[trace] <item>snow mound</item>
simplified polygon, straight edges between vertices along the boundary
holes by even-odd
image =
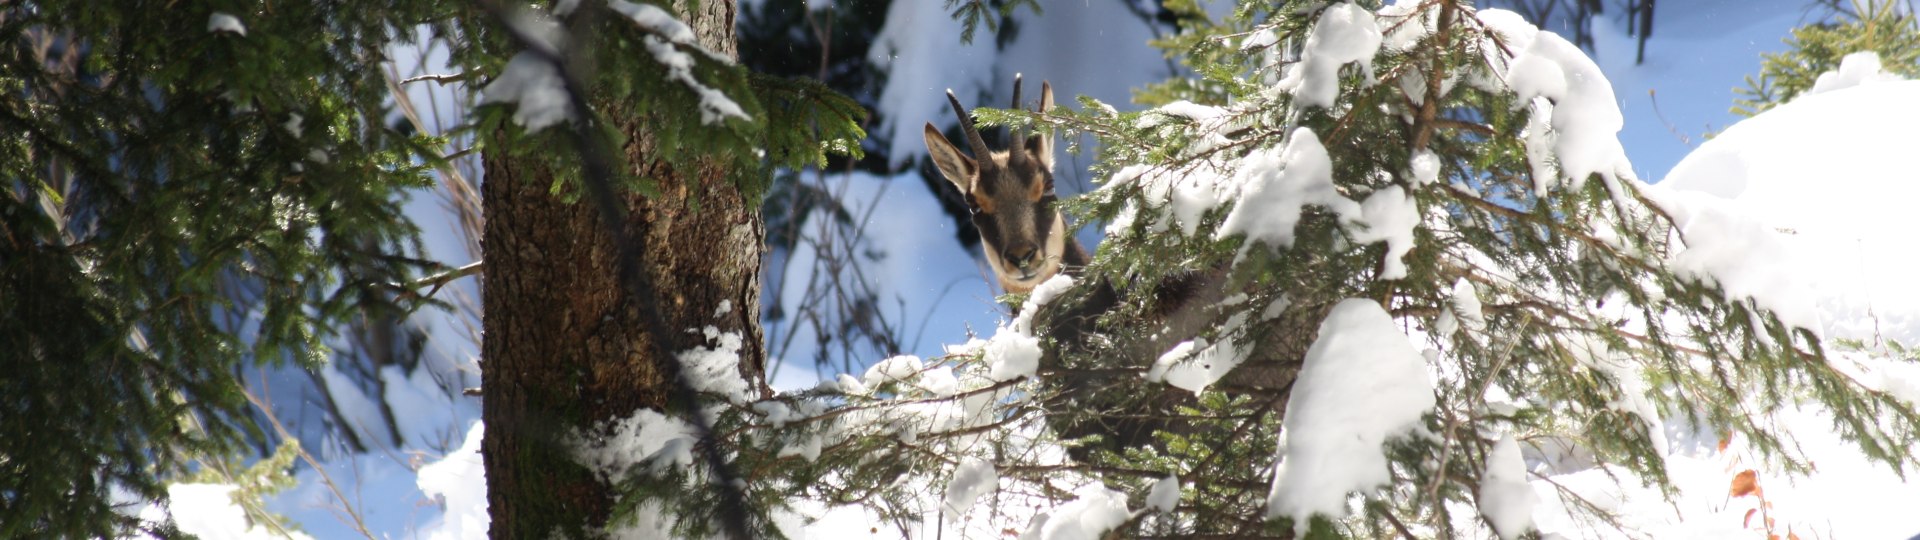
[[[1660,185],[1701,200],[1705,194],[1760,225],[1768,251],[1744,263],[1748,272],[1766,273],[1764,284],[1802,282],[1808,287],[1822,336],[1868,340],[1884,338],[1910,344],[1920,342],[1920,281],[1911,278],[1920,261],[1913,235],[1920,230],[1920,213],[1913,212],[1913,201],[1920,200],[1920,172],[1911,165],[1914,142],[1920,139],[1920,81],[1901,81],[1863,85],[1805,96],[1737,124],[1705,144],[1677,164]],[[1750,293],[1763,296],[1771,290],[1758,287]]]

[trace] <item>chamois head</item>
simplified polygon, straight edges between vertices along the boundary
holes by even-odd
[[[1036,133],[1030,137],[1014,129],[1009,140],[1018,142],[1006,151],[992,151],[986,146],[968,113],[950,90],[947,96],[963,130],[973,156],[969,159],[930,122],[925,126],[925,139],[931,158],[943,176],[959,189],[971,214],[971,220],[980,233],[986,258],[1005,292],[1024,293],[1061,271],[1063,262],[1085,264],[1078,245],[1073,243],[1059,213],[1054,209],[1053,146],[1051,138]],[[1044,113],[1054,105],[1051,86],[1044,82],[1038,111]],[[1020,77],[1015,75],[1013,108],[1020,108]]]

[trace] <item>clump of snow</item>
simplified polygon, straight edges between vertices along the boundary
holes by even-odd
[[[1002,326],[984,348],[986,359],[990,366],[988,377],[996,381],[1007,381],[1022,377],[1031,377],[1037,372],[1039,361],[1043,354],[1038,338]]]
[[[1385,33],[1382,45],[1390,51],[1403,51],[1411,48],[1419,40],[1432,32],[1432,26],[1437,23],[1433,16],[1437,11],[1421,9],[1422,0],[1395,0],[1392,4],[1381,7],[1376,13],[1380,20],[1378,23]]]
[[[1486,327],[1482,304],[1479,299],[1477,291],[1472,282],[1465,278],[1459,278],[1452,287],[1449,295],[1447,309],[1443,309],[1436,321],[1434,328],[1437,335],[1441,337],[1449,337],[1463,326],[1470,331],[1478,331]]]
[[[737,404],[744,403],[752,398],[751,388],[746,378],[739,372],[739,355],[743,342],[739,332],[720,332],[715,326],[706,326],[703,331],[706,338],[715,344],[711,347],[698,347],[676,354],[682,368],[681,378],[697,391],[718,394]]]
[[[1529,157],[1535,162],[1536,172],[1544,167],[1538,162],[1543,155],[1552,155],[1564,175],[1577,186],[1590,175],[1597,173],[1610,180],[1620,173],[1631,170],[1617,135],[1625,123],[1611,85],[1598,66],[1576,46],[1552,32],[1536,31],[1527,40],[1525,31],[1517,28],[1523,21],[1516,23],[1504,17],[1483,12],[1480,19],[1507,36],[1514,55],[1503,75],[1505,83],[1517,94],[1520,103],[1535,102],[1534,116],[1547,118],[1551,132],[1541,132],[1538,117],[1528,130]],[[1551,187],[1558,179],[1548,177],[1534,179],[1538,187]],[[1536,98],[1547,98],[1552,107],[1543,107]]]
[[[207,32],[226,32],[245,36],[247,32],[245,26],[236,16],[222,12],[214,12],[210,15],[207,27]]]
[[[1415,186],[1423,186],[1435,183],[1439,179],[1440,169],[1440,163],[1436,155],[1429,150],[1424,149],[1414,153],[1409,162],[1409,168]]]
[[[1335,102],[1339,89],[1339,69],[1346,64],[1358,62],[1368,81],[1372,80],[1371,60],[1381,46],[1383,37],[1373,14],[1351,3],[1339,3],[1327,8],[1316,22],[1301,52],[1300,60],[1291,67],[1275,88],[1291,93],[1297,104],[1303,106],[1331,107]]]
[[[1392,481],[1382,447],[1388,438],[1421,428],[1421,417],[1437,403],[1425,362],[1388,313],[1372,300],[1346,299],[1335,306],[1320,326],[1318,337],[1309,348],[1289,401],[1280,442],[1278,463],[1268,500],[1267,516],[1293,518],[1297,534],[1304,535],[1311,516],[1317,514],[1338,518],[1346,515],[1348,493],[1373,489]]]
[[[1835,91],[1864,85],[1903,80],[1899,76],[1884,71],[1879,56],[1874,51],[1862,51],[1849,54],[1843,57],[1838,70],[1823,73],[1817,77],[1814,86],[1801,95],[1801,97]]]
[[[1353,234],[1353,239],[1360,243],[1386,242],[1387,248],[1380,278],[1390,280],[1406,278],[1408,271],[1403,258],[1415,245],[1414,231],[1421,222],[1416,200],[1399,185],[1390,185],[1371,194],[1360,204],[1365,228]]]
[[[655,5],[631,2],[626,0],[609,0],[608,7],[614,11],[626,16],[644,30],[676,44],[691,45],[696,43],[696,35],[691,27],[675,18],[665,10]]]
[[[1099,482],[1094,482],[1073,490],[1077,499],[1055,509],[1040,527],[1035,537],[1039,540],[1097,540],[1103,538],[1106,532],[1127,521],[1131,515],[1126,506],[1126,495],[1107,488]]]
[[[1243,362],[1250,351],[1238,346],[1234,338],[1228,337],[1216,343],[1208,343],[1203,337],[1182,342],[1159,357],[1150,368],[1145,377],[1152,382],[1161,382],[1199,394],[1224,377]]]
[[[650,409],[639,409],[631,416],[613,423],[610,429],[595,430],[606,435],[575,434],[570,439],[580,463],[595,471],[604,481],[617,481],[626,476],[635,466],[646,464],[653,470],[661,470],[669,466],[686,467],[693,463],[692,449],[698,438],[692,425]]]
[[[1865,340],[1890,339],[1909,344],[1920,343],[1920,281],[1911,277],[1920,264],[1920,250],[1914,249],[1914,231],[1920,231],[1920,213],[1913,212],[1913,201],[1920,200],[1920,182],[1913,181],[1913,141],[1920,140],[1920,82],[1902,81],[1867,85],[1804,96],[1732,126],[1684,158],[1656,188],[1672,188],[1672,197],[1661,197],[1661,189],[1646,190],[1657,201],[1682,200],[1698,213],[1687,218],[1691,227],[1706,228],[1712,219],[1725,219],[1719,239],[1691,229],[1686,236],[1687,249],[1717,250],[1721,255],[1700,254],[1694,268],[1711,274],[1730,294],[1749,295],[1790,324],[1806,326],[1817,322],[1822,336]],[[1781,286],[1800,281],[1807,290]],[[1802,311],[1808,301],[1814,313]]]
[[[993,463],[976,458],[967,458],[957,468],[945,492],[943,504],[951,521],[959,521],[980,497],[994,490],[998,483],[998,477]]]
[[[1050,278],[1034,288],[1029,294],[1020,312],[1011,323],[1000,326],[993,337],[985,342],[982,348],[989,366],[988,378],[997,381],[1007,381],[1022,377],[1032,377],[1037,371],[1040,359],[1043,354],[1038,337],[1033,335],[1032,320],[1040,308],[1071,287],[1075,282],[1068,274],[1060,273]]]
[[[834,390],[843,393],[853,395],[862,395],[871,393],[871,389],[858,379],[846,374],[839,374],[834,381]]]
[[[1478,503],[1480,511],[1503,540],[1512,540],[1532,528],[1532,510],[1538,501],[1532,487],[1519,446],[1510,434],[1503,435],[1488,454],[1485,466],[1485,474],[1480,483]]]
[[[942,397],[954,395],[959,392],[961,387],[958,379],[955,375],[951,366],[941,366],[923,371],[916,382],[915,386],[931,394]]]
[[[1145,506],[1163,513],[1170,513],[1174,511],[1181,497],[1181,485],[1177,475],[1170,475],[1155,482],[1149,492],[1145,502]]]
[[[1036,286],[1029,292],[1020,312],[1016,316],[1010,326],[1021,333],[1028,334],[1033,333],[1032,320],[1040,309],[1073,286],[1075,281],[1071,276],[1065,273],[1057,273],[1052,277]]]
[[[903,382],[913,378],[924,368],[924,364],[919,357],[911,355],[902,355],[889,358],[870,366],[863,376],[861,381],[865,387],[876,388],[889,382]]]
[[[490,524],[488,509],[486,476],[483,460],[479,453],[485,426],[476,421],[461,446],[438,461],[425,465],[419,469],[416,483],[422,493],[431,499],[439,499],[444,505],[445,512],[441,518],[441,523],[428,538],[432,540],[453,540],[486,537]]]
[[[483,88],[479,104],[512,104],[516,106],[512,120],[532,133],[572,118],[570,97],[556,67],[536,53],[522,51],[512,57],[499,76]]]
[[[1503,9],[1484,9],[1474,13],[1475,18],[1491,33],[1491,37],[1513,50],[1518,50],[1526,47],[1534,41],[1540,30],[1527,20],[1524,16],[1512,11]],[[1496,52],[1500,48],[1494,47],[1490,52]]]
[[[1293,130],[1286,146],[1278,152],[1268,149],[1256,151],[1242,159],[1238,171],[1239,201],[1216,232],[1218,238],[1239,234],[1246,234],[1246,243],[1241,250],[1241,258],[1257,241],[1276,247],[1290,247],[1294,238],[1294,228],[1300,219],[1303,205],[1313,204],[1325,207],[1348,219],[1357,219],[1363,214],[1360,205],[1340,195],[1333,184],[1331,160],[1325,148],[1311,129],[1303,127]]]

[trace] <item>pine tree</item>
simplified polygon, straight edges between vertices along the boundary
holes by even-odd
[[[590,115],[562,110],[560,124],[592,131],[524,129],[513,117],[540,113],[511,98],[480,110],[474,124],[496,177],[486,184],[491,202],[543,211],[520,216],[535,227],[496,237],[504,266],[528,271],[494,278],[504,287],[579,295],[610,315],[670,306],[680,323],[698,329],[730,305],[749,355],[756,349],[758,203],[771,167],[824,163],[829,152],[857,155],[861,110],[818,84],[753,74],[730,63],[730,2],[698,2],[704,23],[688,28],[668,8],[627,2],[556,2],[583,15],[571,17],[460,2],[328,2],[262,6],[155,6],[139,1],[75,2],[55,0],[0,7],[0,169],[11,180],[0,206],[0,461],[0,536],[107,537],[143,528],[172,533],[117,506],[165,502],[167,482],[234,476],[244,444],[264,444],[237,374],[257,362],[317,369],[329,354],[322,340],[353,320],[388,319],[430,304],[410,286],[450,271],[423,259],[415,228],[400,211],[410,189],[428,186],[446,142],[388,126],[387,100],[395,85],[381,70],[387,49],[401,39],[443,40],[465,73],[440,78],[487,90],[507,71],[565,64],[564,73],[589,75]],[[589,404],[611,418],[623,404],[658,403],[673,362],[656,354],[597,354],[645,350],[636,343],[540,342],[553,350],[512,349],[511,333],[489,347],[525,351],[488,370],[489,410],[560,428],[534,432],[590,438],[596,418],[541,413]],[[678,245],[684,263],[656,275],[674,296],[635,299],[618,296],[607,229],[539,225],[591,217],[581,156],[616,148],[646,159],[616,171],[623,199],[643,208],[629,224],[654,246]],[[500,531],[579,532],[606,522],[606,488],[588,480],[583,489],[550,494],[535,482],[496,491]],[[529,466],[519,473],[581,479],[580,468],[512,460],[554,455],[556,439],[514,439],[521,422],[504,421],[490,432],[488,458]],[[602,394],[578,394],[564,365],[511,369],[598,345],[580,367],[599,370]],[[524,307],[521,336],[571,337],[583,319],[532,320],[534,307],[506,304],[505,317]],[[284,454],[245,471],[239,498],[251,500],[275,485],[252,477],[286,468]],[[517,388],[560,389],[529,409],[493,406]],[[730,262],[732,284],[717,286],[714,261]],[[748,358],[733,381],[757,378],[758,359]],[[582,254],[579,259],[539,259],[541,249]],[[539,502],[577,503],[557,513]],[[628,329],[609,329],[602,336],[640,336]],[[503,469],[488,472],[497,482],[514,478]],[[544,41],[565,32],[566,49]],[[721,99],[740,109],[715,109]]]
[[[1451,503],[1484,504],[1490,456],[1504,438],[1574,440],[1597,458],[1670,490],[1662,464],[1667,420],[1743,435],[1789,467],[1804,466],[1766,419],[1768,412],[1805,398],[1829,407],[1866,454],[1900,468],[1916,463],[1910,451],[1920,419],[1909,404],[1860,386],[1826,364],[1823,346],[1808,328],[1778,318],[1765,298],[1732,294],[1711,275],[1675,265],[1688,240],[1670,214],[1672,204],[1633,179],[1615,135],[1621,121],[1604,78],[1576,47],[1507,13],[1474,11],[1463,2],[1403,3],[1375,10],[1346,4],[1248,2],[1223,22],[1199,25],[1170,42],[1201,78],[1157,87],[1144,94],[1163,106],[1140,114],[1114,114],[1099,105],[1033,123],[1097,134],[1107,186],[1069,205],[1091,221],[1108,222],[1109,237],[1084,277],[1134,291],[1095,326],[1113,339],[1049,343],[1056,370],[1152,376],[1187,361],[1238,364],[1219,384],[1183,404],[1153,445],[1100,450],[1091,467],[1184,477],[1194,485],[1190,518],[1153,523],[1150,534],[1330,533],[1345,537],[1443,533],[1463,524]],[[1360,516],[1338,521],[1287,497],[1287,480],[1268,476],[1275,454],[1302,457],[1262,436],[1296,420],[1283,404],[1343,403],[1301,398],[1301,370],[1314,371],[1306,340],[1320,348],[1329,316],[1354,298],[1375,305],[1422,343],[1436,401],[1420,422],[1386,447],[1391,481],[1366,495]],[[1206,321],[1197,332],[1139,338],[1167,325],[1155,286],[1193,274],[1212,276],[1220,301],[1181,308]],[[1056,389],[1078,405],[1048,412],[1071,424],[1101,403],[1120,416],[1144,411],[1131,384],[1111,384],[1124,395],[1081,387]],[[1129,351],[1170,349],[1178,342],[1197,352],[1149,360]],[[1075,293],[1050,305],[1071,314]],[[1358,407],[1380,396],[1349,396],[1345,402]],[[1273,483],[1272,495],[1246,488]]]
[[[391,41],[391,30],[441,19],[447,12],[435,2],[275,4],[272,8],[206,3],[161,6],[147,1],[33,1],[0,6],[0,172],[8,181],[0,202],[0,418],[0,537],[108,537],[141,525],[115,506],[164,498],[163,480],[179,477],[197,457],[223,458],[241,451],[243,440],[262,440],[235,373],[254,364],[317,366],[328,354],[321,340],[346,321],[367,313],[401,313],[421,303],[398,300],[396,286],[437,267],[420,259],[414,226],[400,213],[406,189],[428,184],[425,164],[439,160],[434,140],[389,130],[383,120],[387,84],[371,63]]]
[[[1809,466],[1768,418],[1786,406],[1811,402],[1833,413],[1837,431],[1872,458],[1901,469],[1914,466],[1920,416],[1910,404],[1863,386],[1832,367],[1806,316],[1683,258],[1714,240],[1684,228],[1682,200],[1635,180],[1616,135],[1622,120],[1604,75],[1572,42],[1534,28],[1517,14],[1443,2],[1245,2],[1219,22],[1192,3],[1177,3],[1184,30],[1162,42],[1196,73],[1142,91],[1152,110],[1127,114],[1093,101],[1048,113],[976,109],[984,125],[1018,125],[1097,137],[1099,189],[1062,206],[1108,232],[1090,267],[1010,300],[1019,314],[991,336],[932,359],[895,357],[815,390],[723,410],[718,419],[753,494],[864,504],[887,519],[915,519],[928,503],[954,524],[988,498],[999,512],[1052,507],[1027,530],[1162,537],[1428,537],[1488,531],[1510,538],[1523,534],[1531,492],[1519,448],[1569,444],[1601,466],[1673,492],[1664,464],[1668,422],[1747,440],[1777,464],[1804,472]],[[701,472],[654,458],[630,474],[698,485]],[[633,502],[671,500],[658,491],[634,494]]]

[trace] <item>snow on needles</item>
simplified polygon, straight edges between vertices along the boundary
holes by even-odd
[[[730,117],[746,120],[748,116],[738,104],[723,93],[699,81],[693,74],[695,59],[681,48],[697,51],[714,61],[730,65],[731,60],[700,46],[693,30],[660,7],[621,0],[610,0],[608,7],[625,16],[647,34],[642,37],[642,42],[655,61],[666,68],[666,79],[684,84],[700,101],[698,106],[702,123],[712,125]],[[573,118],[570,98],[558,68],[542,54],[524,51],[512,57],[499,75],[483,89],[480,104],[515,104],[514,122],[533,132]],[[543,42],[536,44],[550,54],[558,54],[561,34],[556,24],[536,12],[515,20],[516,25]]]
[[[698,51],[715,61],[730,65],[730,60],[699,45],[692,29],[658,6],[636,3],[623,0],[609,0],[609,7],[627,17],[648,34],[642,37],[643,44],[654,59],[667,69],[667,79],[682,83],[700,99],[699,108],[703,124],[716,124],[729,117],[745,120],[749,119],[742,108],[723,93],[702,83],[693,76],[694,58],[679,49],[684,48]]]
[[[1551,188],[1557,179],[1541,161],[1549,156],[1558,162],[1560,171],[1577,186],[1590,175],[1597,173],[1610,182],[1620,173],[1631,171],[1617,135],[1625,123],[1610,83],[1596,64],[1576,46],[1552,32],[1529,31],[1500,10],[1485,10],[1478,17],[1505,36],[1514,56],[1503,75],[1505,81],[1518,95],[1519,103],[1534,102],[1534,121],[1528,133],[1529,158],[1534,161],[1536,189]],[[1546,126],[1552,129],[1547,133],[1541,132]]]
[[[1012,322],[997,329],[995,334],[985,345],[985,357],[990,366],[988,377],[996,381],[1007,381],[1022,377],[1032,377],[1036,372],[1043,352],[1040,346],[1039,338],[1033,335],[1032,319],[1041,307],[1074,284],[1074,280],[1066,274],[1060,273],[1037,286],[1030,293],[1021,311]]]
[[[692,449],[698,438],[692,425],[649,409],[639,409],[631,416],[613,423],[610,429],[596,430],[607,434],[603,437],[575,434],[570,441],[581,464],[596,472],[604,481],[619,482],[637,465],[646,464],[653,470],[661,470],[668,466],[686,467],[693,463]]]
[[[1372,13],[1351,3],[1342,3],[1327,8],[1317,21],[1301,53],[1300,61],[1291,66],[1276,88],[1291,93],[1300,106],[1332,107],[1339,90],[1338,69],[1349,63],[1359,62],[1368,82],[1372,81],[1371,59],[1380,48],[1383,37]]]
[[[1388,313],[1372,300],[1346,299],[1335,306],[1320,326],[1318,337],[1309,348],[1288,403],[1278,450],[1280,459],[1267,502],[1267,517],[1291,517],[1298,535],[1305,535],[1312,514],[1344,518],[1350,492],[1371,490],[1392,482],[1382,446],[1388,438],[1419,429],[1422,416],[1437,404],[1425,362]]]
[[[1325,147],[1312,129],[1301,127],[1291,132],[1287,145],[1277,152],[1270,148],[1257,151],[1242,159],[1239,166],[1240,201],[1228,215],[1216,234],[1218,238],[1245,233],[1247,243],[1240,249],[1242,258],[1255,242],[1263,242],[1276,248],[1292,246],[1295,225],[1300,221],[1302,205],[1313,204],[1325,207],[1350,221],[1363,216],[1361,205],[1340,195],[1333,184],[1332,163]]]
[[[1502,437],[1488,454],[1485,466],[1485,476],[1481,479],[1478,502],[1479,510],[1503,540],[1512,540],[1533,527],[1531,513],[1538,500],[1533,488],[1530,484],[1521,450],[1510,434]]]
[[[479,104],[517,104],[512,119],[530,132],[537,131],[572,118],[570,98],[557,68],[537,53],[523,51],[512,57],[499,75],[483,89]]]
[[[1132,516],[1126,506],[1127,494],[1109,489],[1102,483],[1094,482],[1073,490],[1077,499],[1057,508],[1043,520],[1037,520],[1029,531],[1021,536],[1021,540],[1097,540],[1103,538],[1106,532],[1126,522]]]
[[[992,491],[997,486],[998,478],[994,465],[990,462],[976,458],[968,458],[958,466],[945,492],[943,503],[950,521],[959,521],[980,497]]]

